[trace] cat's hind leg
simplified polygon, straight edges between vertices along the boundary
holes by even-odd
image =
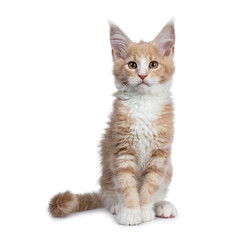
[[[156,217],[165,218],[172,218],[176,216],[177,214],[177,210],[173,204],[169,202],[165,201],[160,201],[155,204],[155,213]]]
[[[114,204],[109,208],[110,211],[113,215],[117,215],[119,212],[119,208],[120,208],[118,203]]]
[[[119,212],[119,201],[116,194],[114,190],[103,190],[101,194],[103,202],[104,202],[104,205],[112,214],[117,215]]]

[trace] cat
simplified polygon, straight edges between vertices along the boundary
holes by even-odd
[[[173,58],[174,54],[175,34],[174,24],[171,20],[163,28],[153,41],[134,43],[116,24],[110,23],[110,40],[114,65],[113,71],[117,92],[114,94],[116,98],[113,107],[113,111],[108,126],[101,144],[101,155],[102,175],[100,179],[101,190],[95,193],[79,194],[73,194],[69,191],[58,194],[51,199],[49,206],[50,214],[55,217],[64,217],[72,213],[103,207],[109,209],[111,213],[116,214],[118,223],[124,225],[135,225],[152,220],[156,217],[170,218],[176,216],[177,211],[173,204],[164,200],[172,177],[172,167],[170,158],[171,152],[171,145],[173,138],[173,104],[170,90],[174,68]]]

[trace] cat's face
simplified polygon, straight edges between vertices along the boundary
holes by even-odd
[[[169,80],[174,71],[173,58],[174,43],[175,39],[174,28],[172,23],[168,23],[154,40],[148,43],[144,42],[136,43],[132,42],[116,25],[111,25],[111,29],[110,33],[111,39],[112,51],[114,63],[114,73],[116,80],[116,86],[121,91],[132,91],[145,94],[153,91],[161,87],[161,85]]]

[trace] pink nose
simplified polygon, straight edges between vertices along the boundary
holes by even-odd
[[[149,75],[137,75],[143,80]]]

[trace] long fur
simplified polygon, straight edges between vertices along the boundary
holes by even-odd
[[[168,23],[154,40],[148,43],[144,42],[134,43],[116,25],[110,24],[110,36],[113,53],[114,67],[113,72],[117,89],[113,110],[105,135],[101,143],[102,173],[100,180],[101,189],[99,193],[80,194],[73,194],[68,191],[64,193],[60,193],[52,198],[49,207],[50,214],[55,217],[64,217],[72,213],[96,208],[105,207],[110,210],[113,214],[117,214],[117,220],[119,224],[128,225],[134,225],[154,219],[155,215],[159,217],[173,217],[177,214],[175,207],[170,203],[164,201],[172,177],[171,152],[171,145],[173,138],[173,105],[170,92],[172,77],[174,72],[173,55],[175,36],[173,23]],[[152,60],[157,61],[158,65],[156,69],[150,69],[149,64]],[[135,69],[131,69],[127,64],[132,60],[139,66]],[[143,74],[147,76],[143,81],[138,74]]]

